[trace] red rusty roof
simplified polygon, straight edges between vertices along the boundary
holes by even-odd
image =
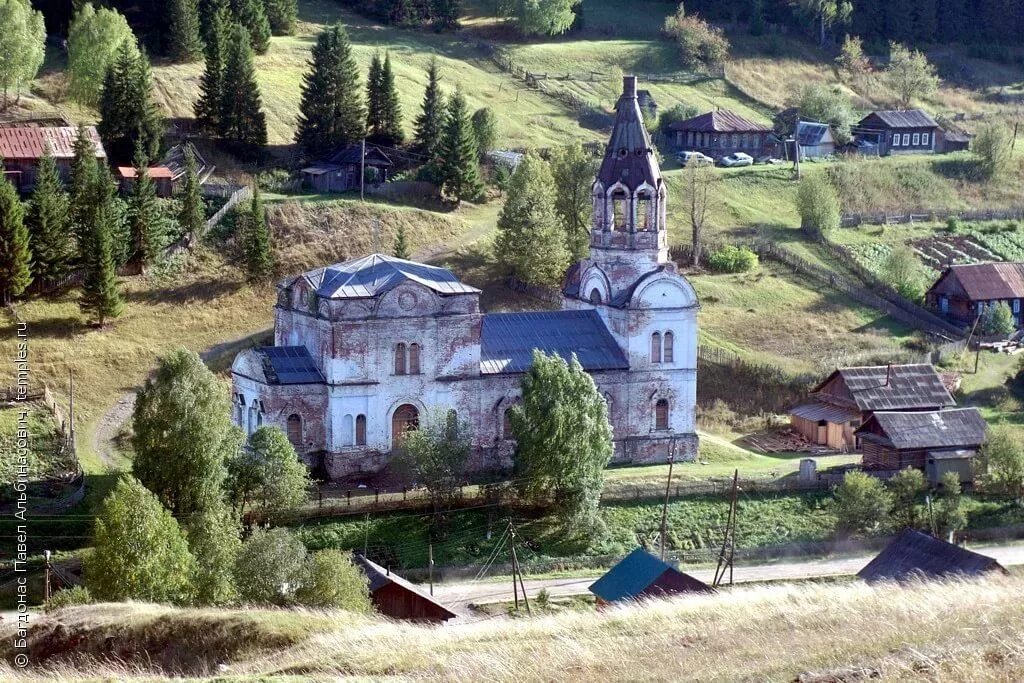
[[[1018,298],[1024,298],[1024,263],[1002,262],[989,263],[951,265],[948,271],[961,285],[971,301],[983,301]]]
[[[45,147],[48,142],[54,158],[72,158],[74,154],[74,143],[77,137],[77,128],[71,127],[12,127],[10,128],[0,128],[0,156],[9,160],[40,159],[44,154]],[[94,126],[84,128],[96,147],[96,157],[106,158],[105,150]]]
[[[729,110],[716,110],[682,121],[673,122],[669,127],[672,131],[685,131],[722,133],[745,132],[766,132],[771,130],[769,126],[751,121]]]
[[[148,174],[150,178],[157,179],[173,179],[173,172],[168,168],[164,166],[153,166],[148,168]],[[136,168],[129,166],[121,166],[117,169],[120,177],[124,179],[134,179],[136,176]]]

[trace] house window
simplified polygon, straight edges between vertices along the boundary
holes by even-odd
[[[915,146],[920,146],[920,134],[916,133],[913,136],[912,144]]]
[[[356,417],[355,424],[355,446],[366,446],[366,415],[361,414]]]
[[[949,309],[949,299],[945,295],[940,298],[940,309],[942,313],[948,313]]]
[[[399,448],[403,436],[408,432],[417,430],[419,426],[419,420],[418,411],[416,407],[410,404],[403,404],[397,408],[392,418],[392,449]]]
[[[977,314],[980,315],[983,313],[985,305],[984,302],[978,302],[977,305]]]
[[[245,409],[245,399],[243,394],[236,394],[234,403],[235,423],[244,429]]]
[[[662,342],[661,333],[656,332],[651,335],[651,363],[661,363],[661,346]]]
[[[599,305],[602,303],[601,294],[599,290],[596,287],[591,290],[589,297],[589,302],[594,305]]]
[[[412,343],[409,347],[409,357],[408,370],[409,374],[420,374],[421,370],[420,367],[420,345],[416,343]]]
[[[669,427],[669,402],[665,399],[659,399],[655,405],[655,430],[667,430]]]
[[[302,422],[301,417],[297,414],[292,414],[288,416],[286,423],[286,430],[287,438],[294,448],[299,449],[302,445]]]
[[[1018,315],[1021,310],[1021,303],[1020,299],[1015,299],[1012,303],[1012,311],[1014,315]]]
[[[929,146],[930,142],[930,134],[928,133],[922,133],[921,136],[921,144],[924,146]]]
[[[674,336],[671,331],[667,331],[664,335],[663,340],[663,351],[662,356],[665,363],[674,363]]]
[[[394,369],[394,374],[399,375],[404,375],[407,373],[406,358],[407,348],[404,343],[400,343],[395,346]]]
[[[909,146],[910,144],[910,134],[903,134],[902,137],[902,145],[905,146]]]
[[[893,134],[893,141],[892,143],[894,147],[896,147],[900,146],[900,141],[901,137],[900,134],[896,133],[897,134]]]
[[[349,446],[354,445],[353,428],[353,417],[350,413],[343,417],[342,426],[342,444],[345,446]]]
[[[506,440],[510,440],[514,439],[511,418],[511,412],[512,408],[508,407],[503,411],[502,432],[502,438]]]

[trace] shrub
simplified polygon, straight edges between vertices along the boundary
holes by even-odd
[[[86,605],[93,602],[92,597],[87,588],[80,586],[76,586],[71,588],[58,591],[52,594],[50,598],[44,605],[44,611],[48,613],[56,610],[74,606]]]
[[[981,172],[988,178],[994,178],[1001,174],[1009,167],[1011,160],[1011,134],[1005,124],[998,122],[989,122],[982,127],[975,138],[972,147],[973,152],[979,157],[979,164]]]
[[[892,498],[879,479],[863,472],[853,471],[846,474],[842,484],[838,486],[835,492],[835,506],[838,528],[849,533],[858,534],[876,531],[887,522],[892,504]]]
[[[235,582],[239,597],[245,602],[253,604],[287,604],[293,601],[294,595],[304,576],[306,559],[306,549],[302,542],[287,529],[281,527],[268,530],[254,529],[250,538],[246,540],[237,558],[235,568]]]
[[[747,272],[757,267],[759,262],[758,256],[750,249],[746,247],[738,247],[727,245],[709,255],[707,265],[712,271],[724,273],[738,273]]]
[[[296,601],[300,604],[313,607],[342,609],[360,613],[368,613],[372,611],[367,580],[362,572],[353,562],[351,554],[334,549],[316,551],[307,557],[305,575],[301,585],[296,592]]]
[[[981,315],[979,325],[983,334],[988,335],[998,335],[1003,336],[1011,334],[1016,327],[1011,309],[1006,302],[1001,301],[994,305],[989,305],[985,307]]]
[[[958,234],[964,230],[964,225],[960,218],[953,216],[947,217],[946,228],[950,233]]]
[[[691,69],[723,63],[728,57],[730,45],[721,29],[711,26],[697,15],[685,16],[684,6],[680,4],[676,13],[666,18],[663,30],[677,41],[684,66]]]
[[[696,106],[678,103],[660,113],[658,125],[662,132],[667,132],[671,124],[680,121],[684,121],[697,116],[700,112]]]
[[[820,173],[806,176],[800,183],[797,194],[797,208],[801,218],[801,226],[804,231],[814,236],[820,237],[831,230],[838,229],[840,222],[840,203],[835,189],[826,177]]]
[[[832,87],[822,84],[808,84],[803,86],[799,93],[797,100],[800,116],[804,120],[815,121],[829,124],[832,129],[838,144],[844,144],[849,141],[851,128],[856,123],[858,118],[851,105],[849,98],[837,87]]]

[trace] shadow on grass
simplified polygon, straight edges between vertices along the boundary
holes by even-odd
[[[127,301],[135,303],[156,304],[167,304],[182,305],[216,299],[235,293],[242,288],[243,283],[224,279],[215,279],[208,278],[173,287],[161,287],[144,291],[129,292],[126,297]]]
[[[237,353],[245,349],[257,346],[273,345],[274,333],[273,328],[269,328],[243,338],[217,344],[204,351],[200,355],[211,371],[218,373],[228,371]]]
[[[28,332],[29,344],[34,339],[44,338],[49,339],[59,339],[71,337],[79,333],[94,329],[78,316],[65,316],[32,321],[28,322]],[[13,340],[17,334],[16,325],[5,325],[0,334],[0,341]]]

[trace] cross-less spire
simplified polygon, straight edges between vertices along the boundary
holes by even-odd
[[[662,178],[650,137],[644,124],[637,97],[637,77],[630,75],[623,78],[623,92],[616,105],[617,112],[614,125],[597,178],[606,189],[619,182],[627,186],[633,192],[644,183],[656,189],[661,185]]]

